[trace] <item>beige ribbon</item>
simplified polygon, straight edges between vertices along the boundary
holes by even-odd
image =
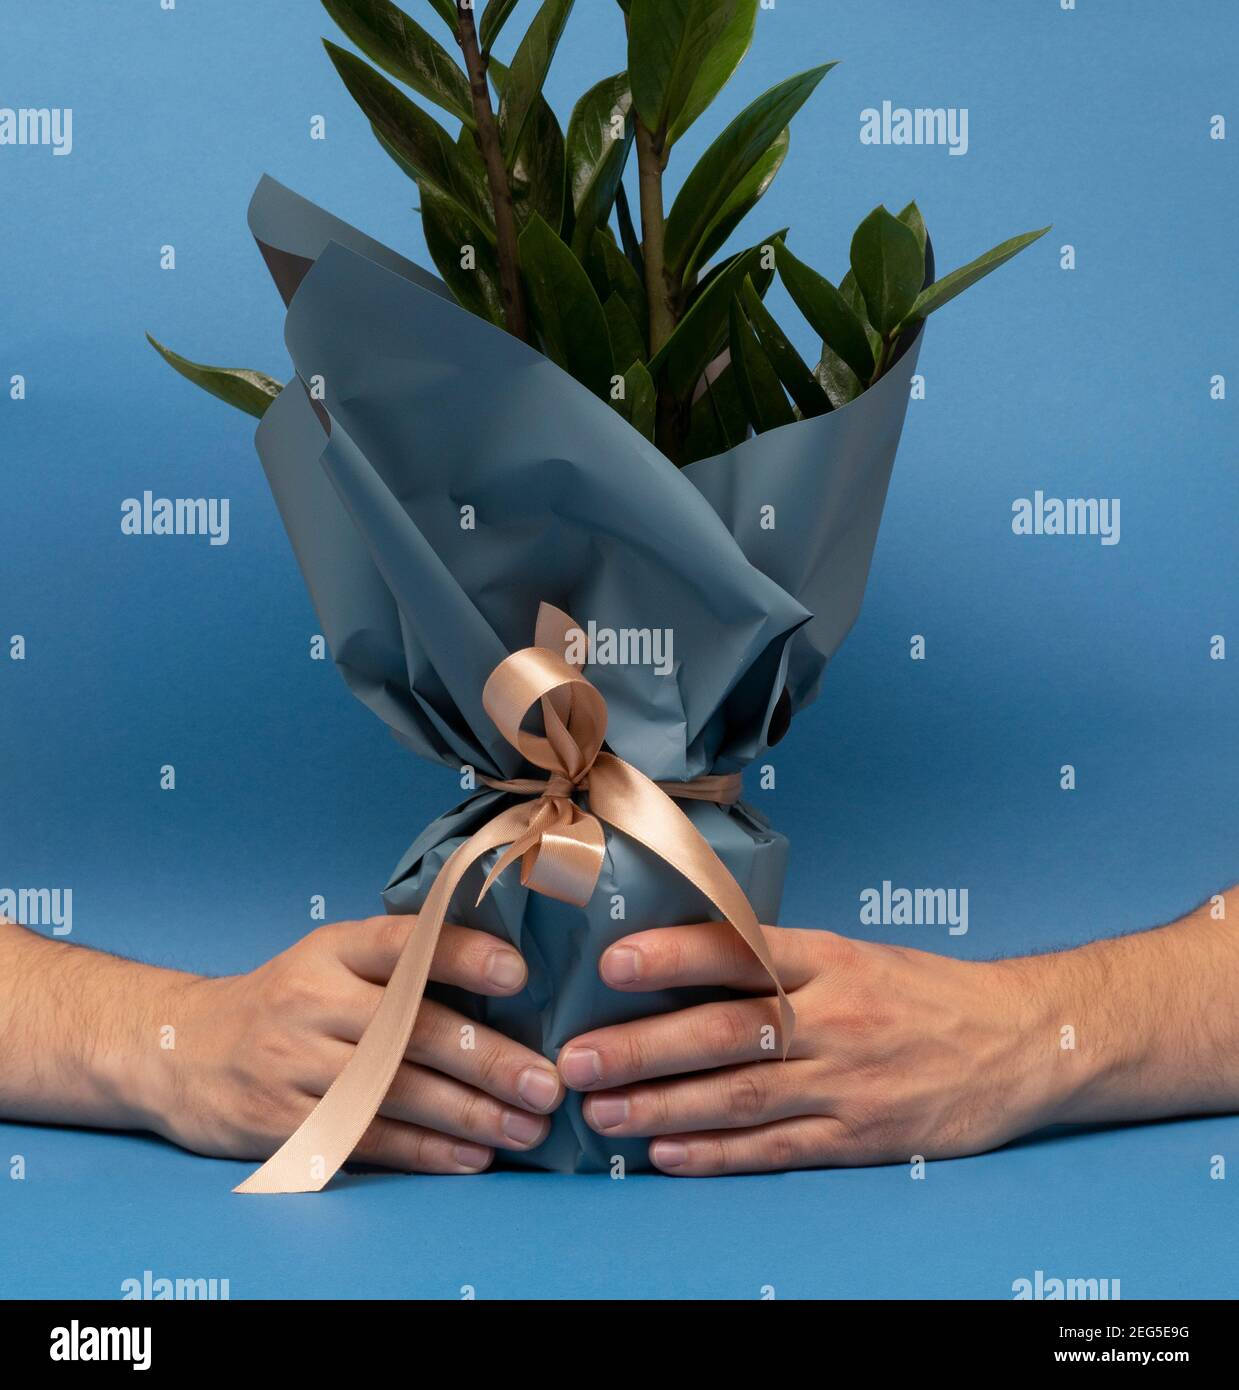
[[[682,784],[657,784],[620,758],[602,750],[608,712],[602,694],[564,655],[569,633],[581,631],[568,615],[545,603],[539,609],[534,646],[513,653],[495,668],[483,690],[483,706],[504,737],[531,763],[549,773],[548,780],[489,781],[492,787],[537,798],[499,813],[452,853],[436,877],[371,1021],[343,1070],[302,1125],[266,1163],[234,1190],[246,1194],[320,1191],[352,1154],[385,1099],[408,1047],[451,898],[471,865],[495,848],[507,847],[485,879],[478,903],[507,866],[519,859],[521,883],[537,892],[583,908],[591,898],[606,855],[603,821],[648,848],[691,882],[741,936],[769,975],[777,991],[783,1056],[788,1055],[795,1015],[780,983],[760,925],[742,889],[671,796],[733,803],[739,795],[739,775],[717,775]],[[544,735],[530,733],[521,726],[535,706],[541,706]],[[573,796],[587,790],[589,810],[577,805]]]

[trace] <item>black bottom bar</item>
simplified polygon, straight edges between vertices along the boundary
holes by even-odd
[[[481,1346],[489,1348],[499,1370],[521,1364],[526,1373],[563,1379],[606,1366],[622,1375],[626,1361],[637,1374],[651,1366],[656,1344],[660,1379],[667,1377],[669,1348],[675,1345],[698,1381],[720,1354],[730,1359],[741,1347],[775,1377],[793,1348],[796,1364],[819,1358],[822,1378],[837,1376],[844,1366],[875,1372],[977,1371],[1088,1374],[1089,1367],[1129,1365],[1153,1371],[1192,1368],[1233,1374],[1234,1314],[1231,1302],[1050,1302],[835,1302],[756,1309],[752,1323],[739,1323],[736,1304],[690,1303],[610,1314],[592,1303],[582,1315],[539,1315],[532,1324],[516,1305],[460,1306],[457,1324],[436,1304],[432,1317],[416,1305],[368,1302],[13,1302],[0,1304],[0,1361],[5,1385],[23,1385],[22,1372],[46,1378],[72,1367],[206,1374],[303,1374],[319,1383],[335,1374],[351,1385],[405,1368],[413,1381],[431,1367],[446,1381],[477,1379]],[[561,1363],[563,1334],[572,1339],[576,1372]],[[485,1344],[470,1334],[480,1321],[488,1327]],[[536,1325],[545,1337],[529,1339]]]

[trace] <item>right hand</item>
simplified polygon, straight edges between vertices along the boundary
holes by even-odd
[[[324,925],[249,974],[222,978],[175,977],[151,1015],[175,1028],[175,1048],[164,1051],[157,1030],[135,1076],[151,1128],[184,1147],[208,1155],[265,1160],[296,1130],[344,1067],[374,1012],[416,916],[388,916]],[[564,1088],[554,1065],[542,1056],[430,999],[423,1001],[405,1059],[383,1104],[352,1159],[401,1170],[445,1174],[477,1173],[492,1163],[495,1149],[527,1150],[542,1142],[550,1128],[548,1116],[563,1100]],[[487,996],[511,996],[523,989],[528,974],[524,961],[512,946],[485,932],[445,925],[429,978]]]

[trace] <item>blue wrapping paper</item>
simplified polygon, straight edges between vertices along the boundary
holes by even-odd
[[[251,201],[250,225],[287,306],[285,337],[296,374],[262,419],[255,443],[336,664],[351,688],[413,753],[499,780],[538,775],[493,727],[480,702],[485,679],[509,652],[530,645],[540,601],[601,629],[669,632],[674,658],[662,672],[652,664],[590,664],[585,672],[608,702],[608,747],[653,779],[672,781],[741,770],[781,737],[789,720],[816,696],[824,667],[857,617],[906,407],[922,330],[910,334],[889,374],[844,409],[768,432],[680,471],[607,405],[539,353],[459,307],[435,277],[266,177]],[[600,983],[597,960],[610,943],[638,929],[708,919],[706,902],[658,856],[609,829],[602,878],[583,910],[529,891],[509,869],[479,906],[474,901],[496,854],[474,866],[454,900],[448,919],[507,938],[525,955],[531,976],[520,996],[495,1001],[432,985],[428,993],[554,1059],[564,1042],[586,1030],[721,997],[725,991],[687,990],[621,995]],[[763,923],[776,922],[789,845],[752,807],[679,802],[739,883]],[[416,912],[446,857],[513,797],[484,789],[425,829],[397,865],[382,896],[389,912]],[[568,1097],[542,1146],[511,1161],[565,1172],[648,1167],[645,1141],[606,1140],[584,1125],[578,1096]]]

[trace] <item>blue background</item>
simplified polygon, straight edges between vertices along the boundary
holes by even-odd
[[[1228,0],[1100,0],[857,4],[777,0],[735,82],[678,150],[671,177],[743,103],[799,66],[842,58],[794,127],[791,157],[756,218],[833,276],[842,272],[851,228],[876,203],[921,202],[944,271],[1015,232],[1054,221],[1049,237],[930,322],[921,359],[927,399],[912,402],[863,613],[811,710],[776,751],[777,790],[749,794],[795,841],[783,919],[975,957],[1053,948],[1171,919],[1239,877],[1239,484],[1232,402],[1209,399],[1214,372],[1235,381],[1236,142],[1209,139],[1211,115],[1233,117],[1239,12]],[[331,23],[312,0],[20,4],[5,0],[0,105],[73,107],[74,153],[0,147],[5,213],[0,240],[0,774],[0,885],[72,887],[76,940],[191,969],[230,973],[253,966],[309,930],[309,897],[324,894],[330,919],[371,914],[390,867],[424,824],[457,798],[456,779],[403,753],[308,647],[317,625],[251,447],[252,423],[174,377],[142,340],[145,328],[192,357],[286,374],[279,303],[244,223],[245,203],[263,171],[424,262],[413,188],[377,147],[318,45]],[[1124,1296],[1233,1295],[1239,1282],[1234,1183],[1209,1180],[1210,1155],[1239,1159],[1239,1120],[1216,1118],[1041,1137],[988,1156],[931,1165],[922,1183],[900,1168],[697,1181],[498,1173],[471,1180],[358,1177],[320,1197],[241,1202],[228,1190],[251,1166],[190,1157],[155,1139],[0,1125],[0,1157],[26,1155],[26,1181],[0,1180],[0,1295],[113,1295],[141,1273],[230,1278],[233,1296],[460,1296],[735,1296],[1010,1297],[1012,1279],[1034,1273],[1121,1278]],[[586,84],[620,66],[618,10],[602,0],[580,0],[547,87],[561,118]],[[231,543],[122,537],[120,503],[148,488],[158,495],[230,497]],[[1120,497],[1122,540],[1014,537],[1010,504],[1039,487],[1048,495]],[[968,887],[971,929],[860,927],[858,892],[882,883]],[[970,151],[860,145],[858,112],[882,103],[968,107]],[[430,30],[442,29],[425,0],[407,3]],[[1227,635],[1229,660],[1209,660],[1211,635]],[[161,764],[177,766],[176,792],[158,790]],[[27,660],[7,659],[12,634],[26,636]],[[27,400],[8,399],[11,374],[26,376]],[[1059,790],[1062,764],[1077,767],[1078,790]],[[909,660],[911,635],[926,636],[927,660]],[[162,244],[176,246],[176,271],[159,269]],[[310,141],[312,115],[326,116],[327,140]]]

